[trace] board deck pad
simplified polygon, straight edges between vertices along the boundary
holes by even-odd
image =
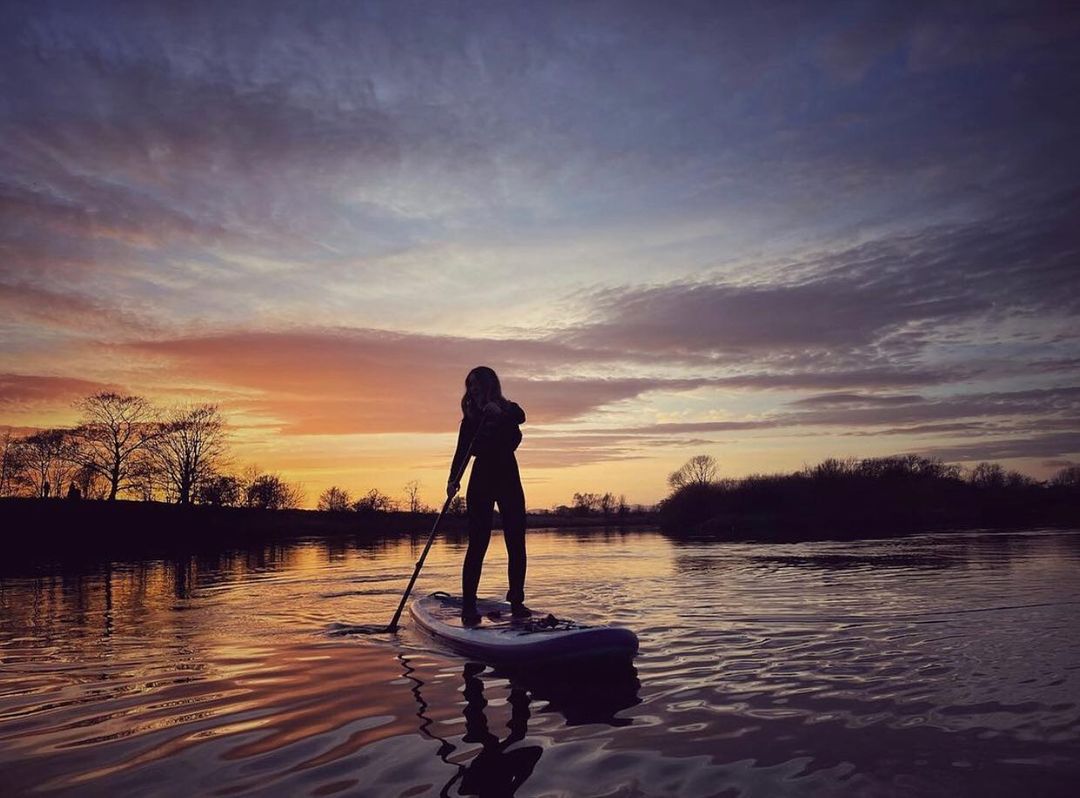
[[[638,642],[636,635],[629,629],[607,625],[590,626],[535,610],[530,618],[513,619],[509,602],[483,599],[476,601],[482,622],[474,626],[465,626],[461,620],[462,599],[443,593],[436,594],[414,600],[410,606],[410,613],[417,625],[429,635],[459,653],[487,660],[523,663],[551,659],[630,658],[637,652]]]

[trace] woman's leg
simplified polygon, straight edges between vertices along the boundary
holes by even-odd
[[[475,603],[482,570],[483,560],[489,545],[495,499],[482,471],[474,464],[466,496],[469,541],[462,572],[462,596],[464,604]]]
[[[513,479],[507,481],[499,496],[499,509],[502,517],[504,532],[504,538],[508,554],[508,574],[509,588],[506,599],[512,603],[523,603],[527,562],[525,538],[526,522],[525,498],[515,464],[512,473]]]

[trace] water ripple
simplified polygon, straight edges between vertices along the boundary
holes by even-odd
[[[426,795],[488,794],[602,796],[945,795],[1069,795],[1080,771],[1080,534],[1042,530],[1010,534],[958,533],[885,540],[768,545],[675,543],[650,532],[606,536],[530,531],[530,603],[584,621],[632,625],[641,639],[641,653],[625,673],[507,672],[463,661],[407,627],[398,636],[349,634],[388,623],[418,553],[418,541],[395,538],[376,548],[312,540],[175,560],[126,563],[0,581],[0,764],[7,794]],[[418,594],[458,584],[462,543],[438,542],[416,588]],[[505,553],[497,543],[489,554],[481,590],[495,596],[504,590]]]

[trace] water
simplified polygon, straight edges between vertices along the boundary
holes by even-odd
[[[892,540],[771,545],[674,543],[655,533],[611,534],[530,531],[530,602],[585,621],[626,623],[639,633],[642,652],[626,672],[596,675],[560,672],[528,676],[503,673],[445,653],[408,628],[398,635],[333,635],[345,625],[388,622],[418,553],[420,540],[398,539],[365,544],[311,540],[188,560],[118,563],[0,579],[0,780],[4,794],[395,796],[484,795],[498,796],[1072,795],[1080,765],[1080,532],[930,534]],[[415,590],[456,589],[463,546],[455,541],[435,545]],[[493,540],[481,589],[488,596],[504,590],[505,551]]]

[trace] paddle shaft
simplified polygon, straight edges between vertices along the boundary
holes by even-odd
[[[391,622],[388,627],[389,632],[397,631],[399,619],[437,533],[439,525],[456,493],[452,496],[448,495],[439,514],[436,519],[428,539],[421,555],[416,563],[414,571]],[[481,423],[473,435],[458,472],[453,479],[459,486],[469,462],[474,444],[482,426]]]

